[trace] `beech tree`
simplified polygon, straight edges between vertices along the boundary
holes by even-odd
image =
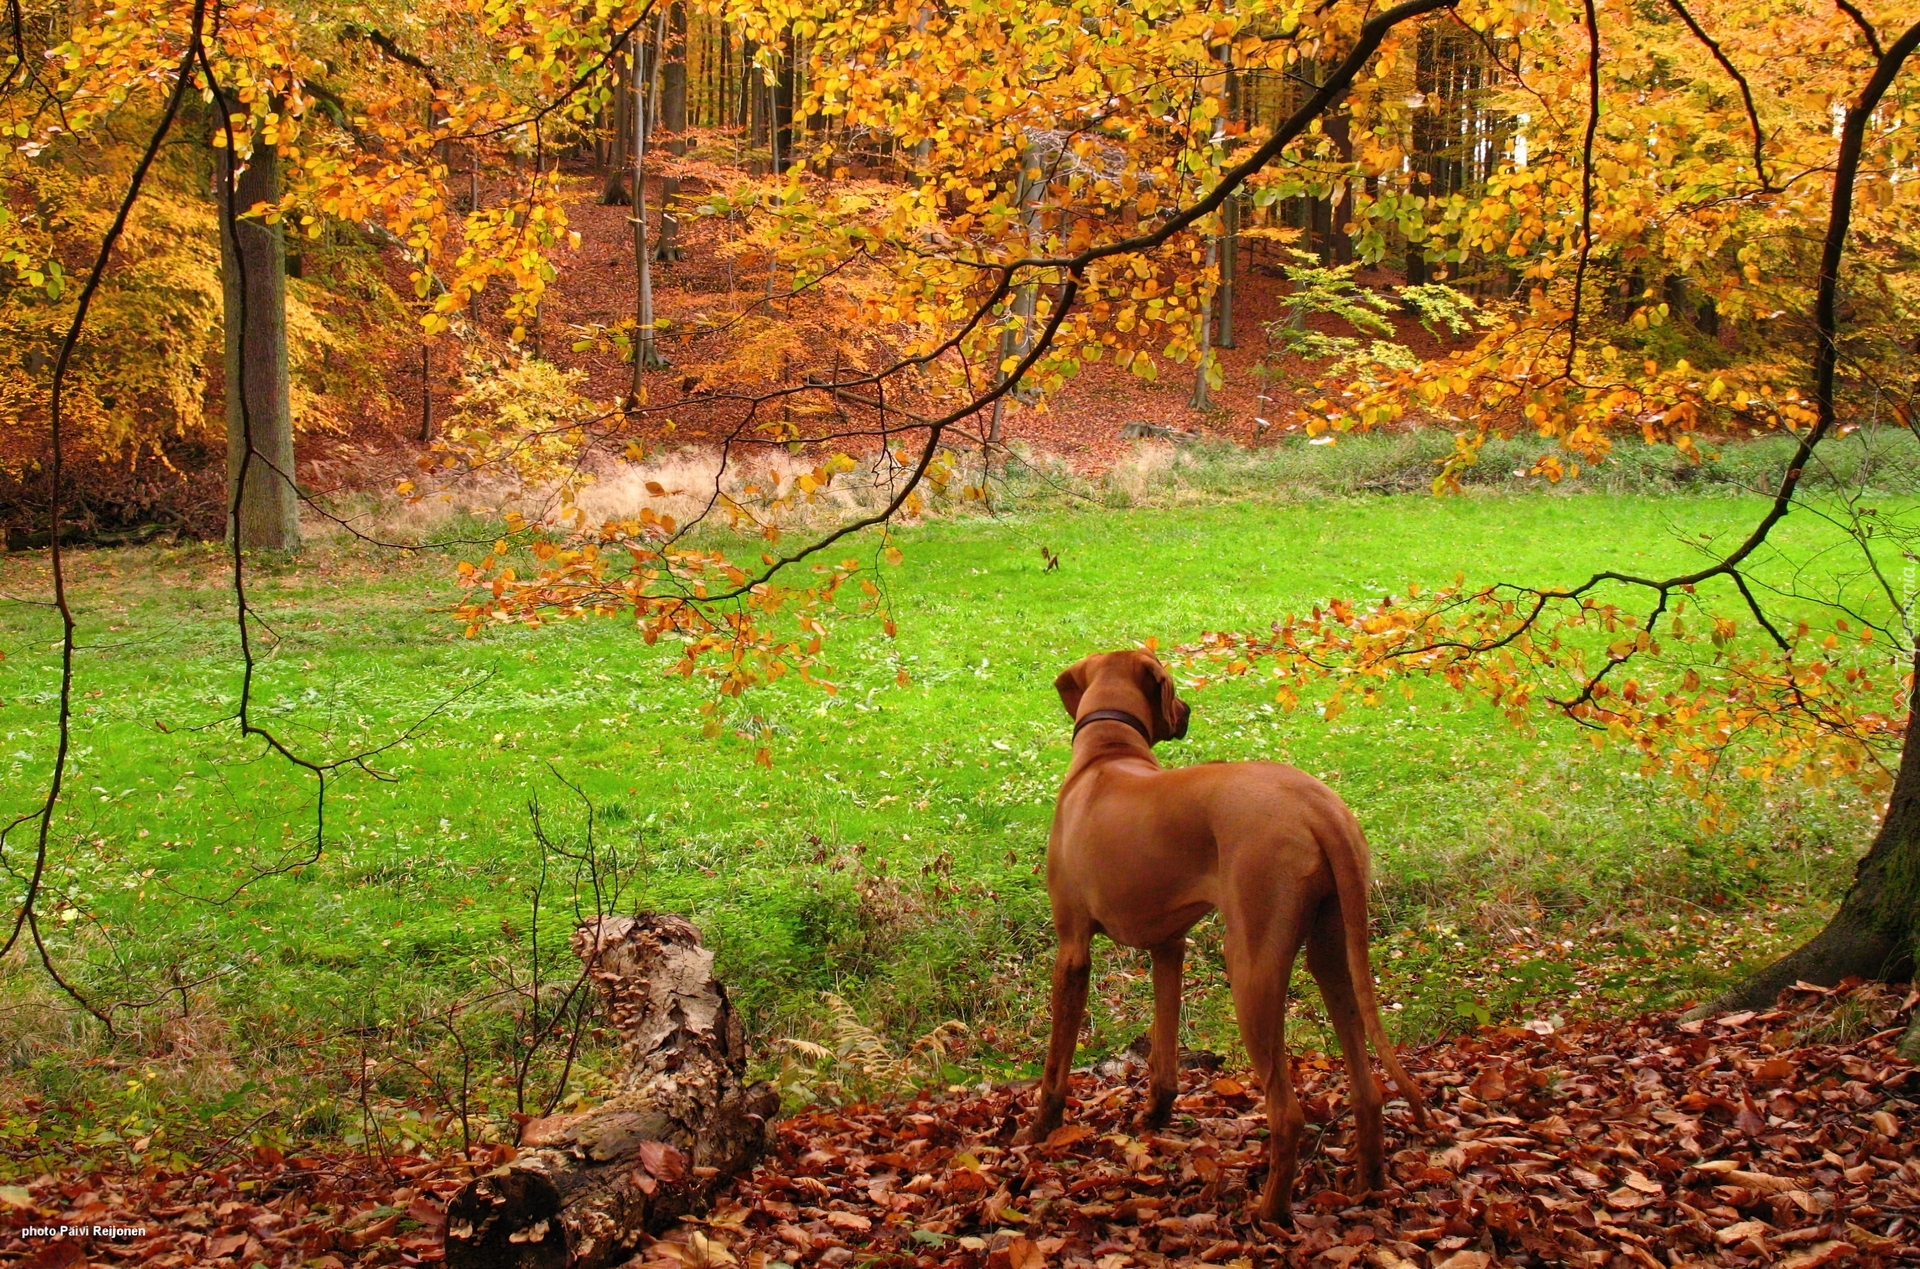
[[[249,154],[237,156],[223,133],[218,153],[228,469],[229,539],[244,548],[290,551],[300,546],[299,497],[295,484],[295,459],[286,319],[287,258],[284,226],[253,212],[256,207],[274,208],[280,199],[278,158],[272,146],[258,142]]]

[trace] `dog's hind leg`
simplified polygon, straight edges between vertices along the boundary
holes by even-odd
[[[1050,1043],[1034,1118],[1028,1132],[1029,1140],[1041,1142],[1059,1125],[1065,1106],[1074,1054],[1084,1016],[1090,973],[1090,930],[1071,930],[1059,924],[1059,942],[1053,974]]]
[[[1186,936],[1182,934],[1151,951],[1155,1009],[1151,1034],[1150,1069],[1150,1102],[1141,1119],[1145,1127],[1161,1128],[1168,1122],[1178,1091],[1178,1065],[1181,994]]]
[[[1237,938],[1233,923],[1228,926],[1227,963],[1243,1043],[1264,1088],[1269,1129],[1269,1171],[1257,1207],[1258,1216],[1290,1227],[1292,1223],[1291,1199],[1305,1117],[1295,1094],[1285,1038],[1285,1016],[1290,975],[1301,940],[1298,919],[1276,916],[1260,943],[1250,947]]]
[[[1382,1092],[1373,1075],[1368,1057],[1366,1029],[1347,962],[1345,936],[1338,899],[1332,896],[1321,904],[1313,922],[1307,948],[1308,967],[1318,984],[1349,1073],[1351,1103],[1354,1109],[1356,1130],[1356,1171],[1353,1194],[1357,1197],[1385,1186]]]

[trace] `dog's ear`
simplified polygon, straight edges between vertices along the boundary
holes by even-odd
[[[1142,653],[1140,663],[1144,696],[1155,715],[1152,727],[1155,740],[1183,738],[1185,731],[1173,677],[1152,654]]]
[[[1086,689],[1085,674],[1085,660],[1065,669],[1056,679],[1054,685],[1064,707],[1070,718],[1077,720],[1080,704]]]

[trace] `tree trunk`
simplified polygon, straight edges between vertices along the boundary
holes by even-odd
[[[747,116],[747,132],[748,146],[751,151],[757,151],[769,144],[769,115],[770,95],[763,73],[753,60],[758,50],[757,44],[749,42],[743,82],[743,109]],[[767,169],[764,162],[756,155],[749,164],[750,175],[764,175]]]
[[[632,222],[637,273],[636,320],[629,404],[637,406],[642,400],[643,374],[668,365],[657,349],[651,270],[645,163],[649,126],[646,107],[652,71],[659,61],[657,43],[650,58],[636,34],[633,47],[633,63],[636,88],[634,99],[632,146]]]
[[[1233,320],[1233,314],[1238,268],[1238,247],[1242,205],[1237,197],[1229,197],[1221,208],[1223,230],[1220,236],[1219,257],[1220,282],[1217,295],[1218,315],[1217,347],[1230,349],[1236,347]]]
[[[1216,341],[1218,348],[1236,348],[1233,315],[1238,268],[1238,243],[1241,219],[1241,204],[1237,193],[1227,199],[1221,209],[1221,231],[1219,249],[1220,280],[1216,300],[1218,311]],[[1227,66],[1226,107],[1227,118],[1236,122],[1244,122],[1240,98],[1240,78],[1233,66],[1231,45],[1216,48],[1216,53]]]
[[[1189,402],[1190,408],[1204,411],[1212,408],[1209,390],[1209,369],[1212,361],[1213,311],[1214,297],[1208,297],[1197,317],[1199,355],[1195,386]],[[1204,252],[1204,263],[1207,268],[1216,267],[1218,255],[1218,236],[1208,236]]]
[[[1340,181],[1328,201],[1328,262],[1335,265],[1351,264],[1354,258],[1352,237],[1346,227],[1354,211],[1350,173],[1343,171]],[[1350,164],[1352,156],[1351,130],[1352,126],[1350,103],[1344,98],[1331,108],[1324,117],[1324,128],[1342,164]]]
[[[685,155],[687,147],[685,136],[688,116],[687,13],[683,0],[675,0],[668,9],[666,42],[661,67],[661,113],[658,124],[667,135],[665,142],[668,152],[676,157]],[[671,262],[682,258],[677,241],[678,217],[674,209],[680,186],[679,178],[668,176],[661,183],[661,224],[655,256],[658,261]]]
[[[775,175],[781,175],[793,161],[794,135],[794,115],[796,80],[796,43],[791,27],[783,37],[778,73],[772,88],[772,170]]]
[[[744,1084],[746,1050],[740,1021],[713,972],[713,954],[701,947],[698,930],[678,915],[605,918],[576,930],[572,945],[600,990],[627,1065],[613,1096],[593,1110],[532,1120],[524,1127],[519,1153],[511,1163],[467,1184],[449,1204],[446,1243],[447,1269],[596,1269],[628,1259],[644,1233],[660,1231],[684,1214],[702,1211],[717,1192],[766,1152],[779,1094],[767,1083]]]
[[[432,372],[431,344],[423,341],[421,349],[421,376],[423,393],[419,440],[423,444],[432,443],[435,435]]]
[[[233,174],[231,150],[220,150],[221,247],[224,311],[226,424],[228,447],[228,539],[245,548],[290,551],[300,547],[298,495],[292,482],[295,462],[290,402],[290,377],[286,333],[286,251],[283,225],[244,215],[255,203],[275,203],[280,196],[277,151],[257,140],[243,170]]]
[[[625,57],[615,56],[616,79],[611,106],[611,141],[601,204],[611,206],[629,205],[630,197],[625,183],[629,162],[629,137],[632,133],[634,72]],[[630,40],[629,49],[636,49],[637,45]]]
[[[477,214],[481,209],[480,154],[479,147],[470,145],[469,194],[468,213]],[[468,316],[476,334],[480,331],[482,320],[480,291],[476,289],[470,293]]]
[[[1205,299],[1198,315],[1198,344],[1200,353],[1194,390],[1189,403],[1194,410],[1208,410],[1212,408],[1208,382],[1213,353],[1215,306],[1221,299],[1220,289],[1216,285],[1216,292]],[[1204,252],[1204,263],[1209,270],[1219,266],[1225,223],[1224,213],[1222,219],[1223,233],[1207,236]],[[1213,119],[1211,140],[1216,151],[1224,144],[1226,118],[1218,113]],[[1230,304],[1231,296],[1230,289],[1226,294]],[[1226,201],[1231,205],[1232,197]]]
[[[995,372],[995,386],[1005,381],[1011,370],[1006,363],[1023,361],[1033,347],[1037,309],[1038,280],[1028,282],[1017,291],[1010,310],[1010,321],[1004,326],[999,346],[999,363]],[[1040,207],[1048,182],[1036,151],[1030,145],[1023,149],[1016,198],[1024,240],[1022,250],[1026,256],[1042,254]],[[995,399],[987,442],[988,449],[1002,444],[1004,411],[1007,394]],[[1034,399],[1033,393],[1016,388],[1012,394],[1027,403]]]
[[[1920,651],[1914,653],[1914,682],[1910,688],[1908,733],[1885,818],[1866,856],[1858,863],[1853,884],[1827,925],[1806,943],[1689,1015],[1712,1016],[1732,1011],[1771,1007],[1779,992],[1799,980],[1828,987],[1849,976],[1878,981],[1902,981],[1913,974],[1920,935],[1920,763],[1920,745],[1915,745],[1914,726],[1920,718]],[[1920,1060],[1920,1013],[1899,1046],[1904,1056]]]

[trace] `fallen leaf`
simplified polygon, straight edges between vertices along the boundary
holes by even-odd
[[[1485,1253],[1472,1250],[1462,1250],[1456,1252],[1438,1265],[1435,1269],[1485,1269],[1491,1263],[1491,1257]]]
[[[1791,1255],[1779,1262],[1777,1269],[1814,1269],[1855,1250],[1849,1243],[1838,1240],[1829,1240],[1815,1245],[1802,1252]]]
[[[1750,1238],[1761,1239],[1772,1230],[1766,1222],[1755,1220],[1745,1220],[1714,1232],[1713,1239],[1722,1246],[1730,1246]]]
[[[1509,1095],[1509,1088],[1501,1071],[1492,1067],[1485,1067],[1468,1086],[1468,1091],[1475,1097],[1484,1102],[1494,1102],[1503,1100]]]

